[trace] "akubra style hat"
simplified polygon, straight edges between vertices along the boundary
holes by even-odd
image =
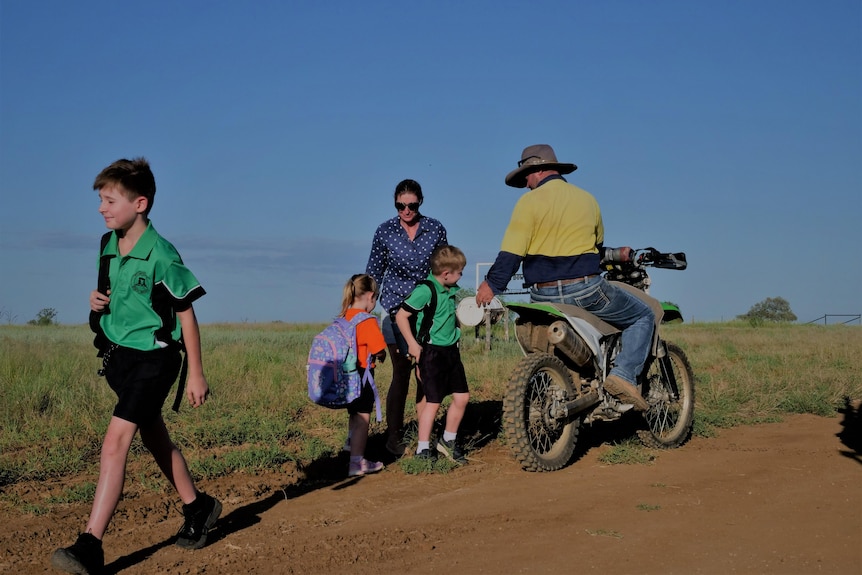
[[[518,163],[518,168],[512,171],[506,176],[505,181],[508,186],[519,188],[523,188],[527,186],[526,179],[527,175],[535,171],[552,170],[559,172],[561,174],[568,174],[576,170],[577,166],[571,163],[562,163],[558,162],[553,148],[549,145],[543,144],[529,146],[523,150],[521,159]]]

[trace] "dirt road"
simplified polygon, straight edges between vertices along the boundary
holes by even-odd
[[[331,478],[291,485],[287,475],[234,476],[202,484],[204,489],[222,499],[225,510],[205,549],[189,552],[172,545],[172,536],[182,522],[172,495],[163,498],[146,489],[126,494],[105,540],[107,572],[129,574],[186,574],[557,573],[708,574],[749,573],[862,573],[862,457],[838,439],[842,420],[797,414],[780,423],[725,429],[715,438],[696,438],[678,450],[663,452],[649,465],[602,465],[597,458],[607,447],[594,438],[571,466],[552,474],[523,473],[504,447],[494,442],[473,454],[470,465],[447,474],[407,476],[395,465],[379,474],[349,481],[330,472]],[[1,518],[5,526],[0,535],[0,573],[53,573],[47,558],[56,546],[70,544],[86,520],[89,504],[74,504],[43,517],[4,509]],[[62,484],[11,486],[15,496],[30,499],[61,489]]]

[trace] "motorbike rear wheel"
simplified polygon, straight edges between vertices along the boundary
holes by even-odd
[[[571,399],[573,395],[572,381],[569,371],[559,359],[547,353],[533,353],[523,358],[510,376],[503,404],[503,426],[516,458],[526,471],[552,471],[560,469],[571,460],[579,433],[580,419],[563,420],[553,417],[553,407],[565,398]]]
[[[667,359],[675,380],[678,394],[675,398],[670,383],[663,373],[660,359],[653,359],[648,370],[644,390],[646,398],[651,407],[643,415],[649,429],[637,431],[639,438],[647,446],[662,449],[679,447],[689,438],[693,423],[694,406],[695,396],[693,371],[683,350],[673,343],[665,342],[667,349]]]

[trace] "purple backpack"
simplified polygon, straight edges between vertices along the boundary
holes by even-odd
[[[369,383],[374,393],[377,421],[382,419],[379,395],[369,368],[365,370],[364,376],[360,377],[357,356],[356,326],[363,321],[376,316],[361,311],[349,321],[342,317],[337,318],[313,339],[307,363],[308,397],[316,404],[333,409],[344,408],[359,397],[365,383]],[[370,365],[370,355],[366,365]]]

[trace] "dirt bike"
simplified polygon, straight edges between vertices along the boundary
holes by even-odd
[[[621,346],[621,331],[581,308],[572,305],[549,303],[507,303],[507,307],[517,314],[514,331],[524,356],[511,374],[503,404],[503,427],[517,459],[524,469],[531,471],[555,471],[567,465],[573,456],[581,425],[602,421],[616,421],[633,408],[631,404],[623,404],[604,389],[603,383]],[[645,445],[656,448],[673,448],[682,445],[688,438],[692,429],[694,406],[694,376],[687,357],[681,348],[658,337],[663,310],[662,304],[648,295],[650,282],[647,267],[683,270],[687,265],[684,253],[661,253],[654,249],[606,248],[602,262],[605,278],[647,302],[656,315],[656,325],[651,350],[636,384],[649,405],[637,434]]]

